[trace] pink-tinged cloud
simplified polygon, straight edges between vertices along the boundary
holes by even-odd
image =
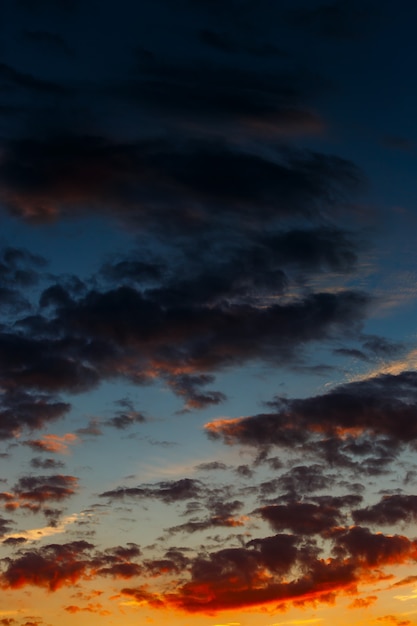
[[[65,454],[69,452],[69,445],[76,443],[79,437],[72,433],[67,433],[63,435],[46,434],[41,439],[29,440],[24,442],[24,444],[30,447],[35,451]]]

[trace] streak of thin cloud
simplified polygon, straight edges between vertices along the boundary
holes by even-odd
[[[64,533],[68,526],[88,516],[84,513],[75,513],[62,519],[62,521],[56,526],[49,526],[21,531],[14,533],[7,534],[3,537],[3,541],[10,539],[23,538],[30,542],[40,541],[46,537]]]
[[[357,382],[363,380],[365,380],[386,374],[393,375],[397,375],[404,371],[417,369],[417,347],[408,352],[405,356],[400,359],[397,359],[390,362],[383,362],[370,370],[364,374],[361,374],[349,377],[349,382]]]

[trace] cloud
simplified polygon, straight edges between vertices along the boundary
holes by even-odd
[[[197,470],[204,471],[222,470],[226,470],[228,466],[224,463],[220,461],[209,461],[211,462],[206,462],[198,464],[196,467]]]
[[[67,433],[63,435],[45,434],[42,439],[30,440],[23,442],[26,445],[30,447],[35,451],[65,454],[69,452],[69,445],[76,443],[78,439],[78,437],[72,433]]]
[[[188,410],[205,408],[211,405],[217,405],[226,399],[225,394],[217,391],[202,392],[200,388],[208,384],[214,380],[213,376],[201,374],[197,375],[183,374],[178,376],[170,376],[168,379],[168,384],[175,394],[186,399],[184,410]]]
[[[413,442],[416,436],[413,417],[416,401],[417,378],[415,372],[410,371],[395,375],[386,374],[359,381],[337,386],[326,394],[303,399],[290,399],[278,398],[269,404],[278,410],[274,413],[264,414],[228,420],[217,420],[206,425],[206,429],[209,436],[222,439],[227,443],[239,443],[247,445],[257,446],[305,444],[310,441],[332,437],[343,451],[345,442],[365,434],[388,438],[388,447]]]
[[[328,473],[324,465],[314,464],[310,465],[296,465],[276,478],[261,483],[259,487],[260,497],[265,497],[281,493],[285,497],[291,500],[297,500],[300,494],[310,494],[318,490],[329,489],[333,486],[335,479],[333,475]]]
[[[12,520],[1,517],[0,518],[0,536],[3,537],[10,530],[10,526],[14,523]]]
[[[8,439],[19,435],[24,429],[39,429],[65,415],[70,410],[70,404],[56,400],[52,395],[41,393],[30,393],[15,388],[16,381],[10,380],[14,367],[22,372],[21,367],[25,361],[30,362],[33,353],[26,342],[12,341],[3,336],[0,340],[4,348],[4,358],[0,360],[0,371],[6,374],[4,383],[8,381],[12,388],[10,391],[5,391],[1,397],[0,408],[1,423],[0,428],[0,439]],[[29,352],[25,353],[25,342]],[[10,360],[7,359],[10,354]]]
[[[55,501],[61,501],[74,494],[78,481],[77,477],[57,474],[48,476],[27,476],[19,479],[14,488],[15,493],[23,500],[34,501],[40,503],[50,500]]]
[[[119,430],[123,430],[133,425],[143,423],[146,421],[145,416],[134,408],[133,403],[125,398],[116,402],[121,408],[114,417],[106,420],[105,424],[113,427]]]
[[[348,607],[354,609],[359,608],[366,608],[370,606],[377,601],[378,597],[376,596],[368,596],[364,598],[356,598]]]
[[[199,554],[189,563],[190,579],[173,591],[155,593],[144,587],[122,589],[122,594],[155,607],[173,608],[191,613],[214,614],[219,611],[245,609],[259,605],[273,604],[275,608],[285,608],[286,602],[293,602],[300,606],[313,602],[333,602],[336,594],[355,592],[358,584],[370,580],[375,581],[382,574],[380,570],[386,565],[414,562],[417,556],[415,543],[400,535],[387,536],[380,533],[372,534],[368,529],[355,527],[337,529],[333,538],[333,558],[322,558],[321,550],[314,542],[304,543],[295,535],[280,534],[250,541],[244,547],[223,549],[216,552]]]
[[[30,462],[31,466],[35,469],[44,469],[55,470],[63,468],[66,465],[62,462],[51,458],[43,459],[38,457],[34,457]]]
[[[210,528],[221,527],[227,527],[231,528],[243,526],[248,519],[244,516],[236,517],[236,513],[241,510],[244,503],[238,500],[230,501],[219,500],[214,497],[209,497],[205,504],[206,508],[210,511],[210,515],[202,519],[198,519],[194,518],[189,521],[182,524],[170,527],[167,530],[170,535],[180,532],[192,533],[205,530]]]
[[[131,76],[129,82],[116,84],[111,88],[110,93],[117,97],[129,100],[153,119],[157,118],[167,127],[176,132],[181,131],[193,136],[221,136],[236,140],[239,133],[241,137],[250,136],[267,138],[265,131],[269,131],[269,137],[284,137],[321,132],[324,126],[322,118],[305,104],[314,84],[316,91],[320,83],[317,74],[313,77],[296,71],[291,72],[275,66],[272,70],[261,62],[266,58],[279,58],[283,54],[273,41],[269,42],[263,37],[248,37],[248,33],[223,35],[211,29],[203,28],[197,33],[204,46],[216,47],[218,51],[229,53],[230,64],[214,62],[212,54],[202,61],[196,53],[194,63],[169,62],[155,55],[151,57],[142,55],[136,68],[136,78]],[[230,52],[248,53],[259,61],[256,70],[231,58]]]
[[[200,482],[196,480],[187,478],[183,478],[176,481],[163,481],[153,486],[146,485],[132,488],[122,487],[99,494],[102,498],[116,499],[133,498],[148,498],[159,499],[168,504],[197,497],[200,495],[202,486]]]
[[[386,495],[377,503],[361,509],[357,509],[352,512],[353,518],[357,524],[364,523],[374,525],[391,525],[396,526],[399,522],[407,523],[414,522],[417,518],[417,496],[402,494],[395,494],[391,495]]]
[[[165,574],[175,573],[178,574],[185,571],[191,560],[184,554],[185,549],[170,547],[163,555],[161,559],[144,559],[144,566],[151,576],[161,576]]]
[[[109,576],[116,579],[127,579],[137,575],[140,570],[139,566],[130,559],[139,556],[139,551],[136,545],[130,543],[126,548],[120,547],[110,548],[104,551],[94,551],[94,545],[85,541],[81,540],[62,544],[49,544],[39,548],[20,552],[17,557],[4,559],[5,566],[1,575],[1,583],[4,589],[18,589],[28,585],[42,587],[54,592],[62,586],[75,585],[80,580],[93,576]]]
[[[22,530],[15,533],[8,533],[3,541],[8,545],[18,546],[23,543],[40,541],[46,537],[48,537],[66,532],[68,526],[77,522],[83,519],[84,515],[83,513],[79,514],[74,514],[64,517],[53,525],[49,524],[48,526],[26,530]]]
[[[60,516],[63,511],[49,508],[48,503],[53,502],[62,502],[69,498],[77,492],[78,484],[78,479],[73,476],[57,474],[48,476],[25,476],[20,478],[15,485],[12,492],[4,492],[0,493],[0,500],[4,501],[6,510],[14,510],[21,507],[34,513],[42,511],[46,517],[51,519],[51,524],[56,526],[56,521]]]
[[[2,586],[6,588],[17,589],[29,584],[46,588],[53,591],[66,584],[74,584],[81,578],[87,570],[89,562],[89,553],[94,546],[86,541],[76,541],[60,545],[52,543],[37,550],[27,551],[14,559],[6,559],[6,567],[1,576]]]
[[[39,221],[54,218],[85,215],[86,205],[94,212],[110,215],[141,231],[149,245],[105,263],[97,274],[84,283],[59,278],[42,291],[37,309],[0,336],[0,348],[7,364],[0,379],[6,388],[18,386],[38,393],[83,392],[94,388],[104,381],[122,377],[138,385],[159,378],[184,400],[184,411],[219,405],[227,397],[223,391],[202,389],[220,369],[261,360],[287,366],[301,363],[310,343],[359,331],[372,299],[366,294],[354,291],[319,292],[308,284],[325,272],[356,272],[359,243],[354,233],[323,222],[323,217],[355,190],[362,176],[353,163],[338,157],[280,146],[267,152],[217,141],[157,139],[123,141],[68,131],[4,140],[1,173],[3,201],[15,215]],[[120,429],[144,421],[143,413],[130,408],[105,423]],[[254,76],[249,79],[267,92],[271,77]],[[165,80],[167,68],[157,63],[148,72]],[[227,92],[230,72],[216,77],[208,72]],[[165,243],[158,258],[153,252],[155,239]],[[187,81],[195,74],[184,68],[178,73]],[[21,427],[7,429],[5,437],[20,434]],[[219,107],[228,104],[220,93]],[[247,80],[234,72],[235,80]],[[212,177],[213,167],[220,175]]]
[[[339,509],[331,505],[323,503],[318,505],[310,503],[298,502],[284,505],[270,505],[259,508],[257,512],[263,519],[267,520],[273,529],[277,531],[289,530],[298,535],[309,535],[322,534],[330,531],[330,529],[341,524],[343,518]]]
[[[94,418],[89,421],[89,423],[84,427],[79,428],[75,431],[78,435],[97,436],[101,436],[103,433],[100,427],[100,421]]]
[[[6,388],[11,390],[4,397],[3,402],[14,406],[21,407],[23,422],[27,421],[27,425],[44,423],[54,415],[59,416],[68,411],[70,404],[58,402],[51,403],[52,396],[44,395],[33,395],[17,389],[39,389],[50,394],[60,390],[79,392],[90,389],[98,384],[98,376],[92,368],[78,362],[67,353],[65,355],[64,344],[70,352],[70,344],[58,339],[49,339],[45,337],[26,337],[23,333],[9,332],[2,332],[0,336],[0,344],[2,351],[2,356],[0,360],[0,376]],[[25,321],[36,334],[40,332],[37,326],[39,319],[32,319]],[[42,420],[41,413],[45,416]]]
[[[268,221],[295,215],[313,217],[336,204],[360,187],[362,175],[353,163],[333,155],[277,148],[271,158],[230,147],[220,142],[192,141],[177,145],[167,141],[142,141],[120,144],[100,136],[57,134],[38,139],[14,139],[4,142],[0,179],[2,183],[2,201],[12,212],[30,220],[47,221],[55,217],[84,213],[86,205],[108,214],[115,210],[117,217],[157,231],[194,232],[198,229],[224,225],[233,218],[245,216],[245,220],[240,222],[240,228],[259,225]],[[211,176],[213,168],[220,173],[215,177]],[[175,221],[171,220],[175,208]]]
[[[410,559],[415,560],[417,556],[415,541],[410,541],[407,537],[399,535],[385,535],[381,533],[373,534],[369,529],[357,526],[349,528],[347,531],[342,531],[336,539],[336,543],[335,552],[341,554],[351,554],[358,563],[373,567],[393,563],[401,563],[406,562]]]
[[[96,613],[101,616],[110,616],[111,612],[104,608],[102,604],[98,603],[88,603],[88,606],[82,607],[75,605],[69,605],[63,608],[64,610],[71,614],[76,614],[80,612]]]
[[[37,283],[40,277],[40,273],[47,265],[47,260],[43,257],[33,253],[23,248],[18,248],[11,246],[7,246],[1,248],[0,263],[0,275],[2,282],[8,285],[17,285],[25,287],[31,286]]]
[[[397,616],[388,614],[382,617],[377,618],[377,621],[384,622],[387,624],[397,626],[412,626],[412,624],[411,620],[406,619],[402,619],[402,618]]]
[[[131,377],[146,377],[148,373],[187,373],[198,370],[203,371],[239,364],[251,359],[264,359],[277,362],[288,362],[294,355],[295,350],[310,342],[326,338],[359,325],[370,302],[366,295],[349,291],[337,293],[319,293],[285,304],[273,303],[265,307],[244,304],[226,305],[209,308],[204,306],[167,308],[129,287],[121,287],[102,293],[93,290],[85,298],[58,309],[57,323],[62,323],[69,333],[82,334],[91,343],[103,347],[95,359],[94,353],[86,354],[92,360],[81,368],[86,371],[87,381],[82,371],[64,370],[62,385],[93,384],[98,378],[98,368],[102,369],[104,375],[128,374],[131,366]],[[53,382],[52,373],[50,387]]]

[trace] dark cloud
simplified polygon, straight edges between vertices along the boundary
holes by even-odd
[[[17,290],[4,287],[0,287],[0,307],[1,313],[6,314],[13,314],[17,315],[30,308],[30,305],[27,299],[22,296]]]
[[[340,332],[358,327],[367,309],[369,300],[365,294],[350,292],[312,294],[303,299],[285,304],[272,304],[261,308],[245,304],[231,306],[162,308],[158,302],[144,297],[140,292],[126,286],[103,293],[92,291],[87,297],[58,310],[57,325],[62,324],[66,331],[85,338],[78,341],[85,365],[51,360],[50,385],[58,386],[60,381],[54,381],[53,366],[63,369],[62,384],[79,384],[92,385],[98,377],[97,371],[87,364],[89,358],[105,377],[123,372],[140,382],[140,375],[155,367],[162,373],[185,370],[203,371],[239,364],[251,359],[265,359],[277,362],[288,362],[294,356],[295,350],[309,342],[330,337]],[[93,345],[104,347],[96,357],[90,350]],[[132,371],[129,372],[129,362],[132,358]],[[88,350],[82,350],[88,340]],[[73,375],[75,381],[65,380]],[[37,376],[42,372],[39,364]]]
[[[285,232],[279,232],[275,235],[266,236],[261,242],[265,245],[265,253],[270,250],[277,262],[284,266],[289,265],[294,265],[305,272],[333,271],[338,272],[349,272],[355,268],[357,260],[357,246],[351,234],[335,228],[317,228],[315,229],[295,229]]]
[[[93,437],[100,436],[104,433],[102,431],[100,428],[100,423],[98,419],[91,419],[88,424],[84,427],[78,428],[75,432],[80,435],[93,436]]]
[[[70,408],[69,404],[55,400],[54,397],[46,394],[27,393],[23,391],[12,390],[4,393],[1,400],[0,411],[1,420],[0,435],[0,439],[7,439],[12,438],[20,434],[23,429],[38,429],[66,414]],[[6,358],[0,366],[4,370],[6,369],[13,370],[13,363],[9,362],[5,362],[7,358],[7,353],[11,353],[12,345],[7,341],[2,343],[8,347],[4,354]],[[15,351],[14,358],[17,367],[19,362],[25,361],[23,353],[19,357]],[[28,355],[30,360],[30,353]]]
[[[243,245],[239,242],[231,242],[218,251],[222,254],[215,257],[214,252],[206,258],[201,257],[199,265],[195,260],[196,251],[191,251],[187,260],[179,266],[181,278],[178,277],[178,271],[166,276],[162,286],[148,290],[148,294],[165,305],[171,306],[183,306],[187,304],[220,304],[237,300],[241,302],[256,303],[268,297],[272,292],[276,295],[285,295],[291,288],[290,274],[296,274],[298,282],[308,282],[310,276],[324,272],[354,272],[357,259],[357,245],[352,235],[339,230],[322,228],[312,228],[304,230],[296,229],[288,231],[278,230],[275,234],[265,235],[256,233]]]
[[[398,355],[404,351],[404,345],[400,342],[392,341],[386,338],[374,335],[368,335],[364,334],[361,338],[361,348],[356,348],[348,347],[338,348],[334,350],[335,354],[365,361],[373,361],[383,359],[389,359]]]
[[[320,503],[318,504],[336,508],[341,509],[347,508],[350,510],[352,507],[357,506],[362,502],[363,498],[360,494],[347,494],[346,495],[338,496],[327,495],[315,496],[311,498],[314,502]]]
[[[141,553],[139,547],[135,544],[131,543],[126,547],[119,547],[107,549],[102,553],[94,558],[94,566],[97,567],[97,575],[104,576],[110,576],[114,578],[127,579],[138,575],[141,571],[140,566],[131,560],[137,558]]]
[[[213,376],[202,374],[198,375],[182,374],[183,375],[171,376],[168,379],[168,384],[175,394],[185,399],[184,411],[205,408],[211,405],[218,405],[226,399],[225,394],[217,391],[202,391],[201,387],[210,383],[214,380]]]
[[[377,335],[363,335],[364,323],[375,299],[354,286],[375,283],[362,278],[362,236],[354,230],[359,212],[352,202],[364,179],[353,162],[330,153],[340,129],[333,126],[325,136],[326,124],[312,102],[317,93],[323,94],[324,80],[299,64],[298,36],[287,25],[341,41],[355,37],[369,17],[368,5],[340,1],[294,9],[292,1],[258,0],[145,0],[137,5],[123,0],[116,12],[109,2],[58,0],[18,0],[10,5],[0,75],[2,134],[0,141],[0,198],[7,232],[34,236],[34,246],[51,240],[52,273],[46,274],[44,261],[23,249],[0,249],[0,439],[17,438],[16,453],[52,452],[47,436],[32,435],[70,412],[69,395],[96,390],[106,408],[88,409],[88,424],[64,430],[79,434],[88,454],[88,437],[103,435],[119,439],[124,428],[151,431],[137,386],[158,381],[185,403],[183,411],[218,408],[230,391],[214,378],[226,370],[251,366],[251,372],[283,366],[282,393],[293,383],[292,374],[333,374],[343,357],[371,360],[389,358],[404,348]],[[157,608],[206,614],[239,609],[285,610],[286,603],[333,602],[338,594],[355,594],[359,583],[386,581],[385,566],[415,563],[416,542],[400,535],[384,535],[374,526],[414,523],[415,498],[392,492],[375,505],[364,504],[366,480],[386,473],[406,442],[415,445],[416,374],[407,372],[337,386],[311,398],[308,380],[299,399],[275,398],[261,415],[212,422],[206,427],[214,438],[256,449],[233,454],[234,462],[201,462],[193,470],[209,473],[210,484],[191,478],[138,484],[94,486],[97,499],[67,531],[80,539],[100,534],[94,529],[110,510],[120,532],[142,525],[135,509],[145,509],[146,523],[153,527],[152,506],[166,505],[177,517],[164,521],[164,535],[142,551],[136,544],[99,549],[87,541],[23,545],[18,536],[3,541],[7,556],[0,561],[0,584],[6,593],[31,585],[53,592],[64,586],[77,586],[64,614],[108,612],[79,586],[103,576],[117,595],[116,581],[141,578],[120,591],[131,600]],[[88,490],[75,476],[58,473],[65,465],[51,458],[31,458],[31,475],[11,475],[0,496],[5,512],[43,514],[52,530],[61,520],[70,498]],[[71,272],[82,271],[83,278],[57,274],[68,248],[75,258]],[[113,256],[110,249],[120,244],[110,229],[126,228],[130,246]],[[112,405],[108,395],[122,384],[136,400],[125,398]],[[180,533],[189,546],[195,537],[201,547],[167,547]],[[218,470],[230,472],[228,485],[217,484]],[[76,246],[97,223],[99,227],[85,246]],[[0,535],[9,533],[11,520],[0,519]],[[70,12],[79,6],[81,22],[74,23]],[[104,260],[94,257],[98,250],[110,250]],[[272,528],[273,536],[263,536],[264,527]],[[275,444],[286,449],[271,456]],[[285,55],[280,43],[295,51]],[[62,234],[68,247],[59,249]],[[158,444],[149,434],[143,441]]]
[[[344,520],[338,508],[325,503],[318,505],[310,503],[297,502],[281,505],[271,505],[262,507],[256,511],[264,519],[268,521],[274,531],[278,531],[289,530],[298,535],[326,534],[333,527],[338,526]]]
[[[37,283],[39,278],[39,270],[43,269],[47,264],[47,260],[38,255],[33,254],[25,249],[12,247],[6,247],[1,250],[0,265],[0,280],[4,285],[13,286],[18,285],[22,287],[28,287]]]
[[[79,579],[89,578],[93,574],[101,576],[110,576],[114,578],[127,579],[137,575],[140,570],[139,566],[133,561],[140,553],[135,544],[130,544],[125,548],[120,547],[110,548],[102,552],[94,551],[94,545],[82,540],[61,544],[50,544],[39,548],[20,552],[17,557],[3,559],[4,567],[1,578],[3,588],[15,589],[30,585],[47,588],[51,592],[65,585],[75,585]]]
[[[137,424],[144,423],[146,420],[145,416],[140,412],[134,409],[134,405],[130,400],[126,399],[122,399],[116,403],[123,408],[119,411],[116,415],[105,422],[106,425],[111,426],[122,431],[130,426]]]
[[[362,351],[358,349],[352,348],[338,348],[334,350],[334,354],[344,357],[352,358],[367,361],[369,360],[369,357]]]
[[[20,546],[28,541],[27,540],[27,539],[23,537],[10,537],[6,539],[1,542],[7,546],[15,547]]]
[[[136,221],[140,228],[147,226],[165,233],[195,231],[202,228],[224,227],[228,220],[245,217],[237,226],[246,229],[280,218],[294,216],[314,217],[341,201],[346,194],[357,189],[363,176],[351,162],[336,156],[290,150],[276,150],[271,158],[231,148],[216,142],[193,142],[175,145],[165,141],[139,141],[129,144],[119,144],[100,136],[55,134],[41,139],[16,139],[5,142],[0,178],[3,186],[2,201],[14,213],[27,219],[45,221],[58,216],[73,215],[88,206],[108,213],[115,212],[117,217]]]
[[[318,87],[319,78],[280,70],[267,71],[261,64],[256,71],[240,65],[215,64],[211,61],[200,61],[187,65],[173,64],[154,57],[150,59],[144,58],[139,66],[136,81],[131,78],[128,83],[113,88],[113,94],[126,98],[153,117],[157,115],[160,121],[169,127],[193,134],[203,134],[233,137],[238,129],[245,135],[264,136],[267,130],[274,135],[287,137],[293,135],[315,133],[322,131],[323,123],[319,116],[305,104],[307,93]],[[275,57],[281,52],[275,45],[256,38],[239,37],[235,42],[204,28],[199,36],[222,48],[235,48],[259,57]]]
[[[343,592],[352,593],[360,582],[368,579],[373,582],[384,575],[381,570],[384,566],[409,563],[415,561],[415,543],[402,536],[394,535],[373,534],[368,529],[359,527],[335,528],[332,539],[334,557],[322,559],[322,549],[312,541],[304,543],[296,535],[282,534],[252,540],[240,548],[228,548],[209,553],[203,551],[188,562],[190,580],[179,587],[175,592],[154,594],[147,588],[126,588],[121,591],[126,596],[144,600],[154,607],[176,608],[192,613],[206,613],[269,604],[285,609],[285,602],[295,602],[300,606],[317,601],[333,603],[336,595]]]
[[[183,478],[176,481],[165,481],[158,483],[154,486],[147,485],[133,488],[122,487],[99,494],[100,497],[107,498],[111,500],[124,499],[125,497],[137,499],[145,498],[158,499],[168,504],[193,498],[197,498],[201,493],[202,486],[200,481],[187,478]]]
[[[249,446],[304,444],[320,436],[325,439],[325,435],[333,435],[333,443],[339,439],[342,443],[345,436],[368,434],[385,437],[393,451],[398,444],[413,442],[417,435],[414,417],[417,396],[417,375],[410,370],[397,375],[382,375],[336,387],[324,395],[301,399],[290,400],[278,398],[270,405],[277,407],[277,412],[232,420],[220,420],[207,425],[208,434],[213,437],[221,437],[228,443],[240,442]]]
[[[61,502],[68,499],[77,492],[78,484],[78,479],[73,476],[57,474],[48,476],[26,476],[19,479],[13,489],[14,497],[22,506],[35,512],[44,506],[47,516],[56,517],[56,511],[49,511],[44,505],[49,502]]]
[[[197,465],[196,468],[198,470],[205,471],[222,470],[226,470],[228,466],[224,463],[220,461],[213,461],[211,462],[205,462]]]
[[[417,496],[403,494],[385,495],[377,504],[352,511],[352,516],[356,524],[385,525],[391,525],[395,526],[402,522],[405,523],[411,523],[417,519]]]
[[[334,476],[326,472],[326,466],[315,464],[313,465],[296,465],[276,478],[264,482],[259,485],[259,496],[263,498],[268,497],[268,503],[271,502],[271,497],[293,501],[297,501],[301,494],[311,494],[316,491],[331,488],[335,480]]]
[[[231,516],[227,517],[213,516],[208,518],[197,520],[192,520],[166,529],[169,534],[172,535],[179,532],[191,534],[207,530],[213,528],[223,527],[228,528],[233,528],[243,526],[244,522]]]
[[[3,180],[4,202],[12,211],[30,219],[41,220],[84,213],[86,206],[112,214],[163,240],[171,246],[164,259],[136,253],[105,263],[94,282],[96,288],[63,280],[46,288],[41,295],[39,312],[18,320],[19,336],[11,333],[3,338],[26,356],[17,363],[15,355],[8,367],[6,384],[15,383],[44,392],[66,391],[77,392],[94,388],[103,380],[124,376],[137,384],[151,381],[157,374],[184,400],[186,410],[217,405],[226,398],[223,392],[201,390],[215,370],[257,359],[286,363],[302,358],[306,344],[360,328],[370,300],[367,295],[353,292],[315,293],[305,289],[299,298],[280,300],[275,297],[288,295],[295,274],[297,285],[306,285],[314,274],[330,271],[349,272],[356,268],[358,245],[352,233],[329,226],[311,224],[353,190],[361,176],[351,162],[329,155],[280,148],[268,153],[254,153],[215,142],[136,141],[129,144],[89,135],[54,134],[39,138],[6,140],[0,176]],[[119,428],[142,421],[142,413],[123,412],[107,423]],[[283,226],[295,218],[310,220],[309,226]],[[100,286],[104,279],[118,286],[106,291]]]
[[[358,526],[354,526],[345,531],[342,531],[336,540],[335,553],[345,555],[353,555],[357,562],[369,566],[377,566],[392,562],[393,563],[400,563],[409,558],[413,559],[413,552],[415,549],[415,543],[404,536],[398,535],[385,535],[381,533],[373,534],[369,529]]]
[[[48,419],[48,413],[64,414],[68,410],[70,405],[58,402],[52,403],[53,396],[32,395],[17,391],[16,387],[39,390],[49,393],[61,390],[76,392],[85,391],[97,385],[99,379],[97,373],[91,368],[73,358],[80,347],[78,343],[69,339],[49,339],[45,336],[35,337],[26,336],[22,333],[13,333],[2,332],[0,336],[0,377],[6,389],[10,389],[9,393],[5,398],[4,403],[16,405],[29,410],[31,404],[35,414],[37,404],[39,408],[39,414],[38,421],[41,422],[40,408],[42,404],[45,406],[43,422]],[[39,318],[25,320],[27,328],[31,329],[30,335],[40,331]],[[42,325],[46,330],[47,322],[43,318]],[[34,425],[36,420],[34,415],[33,420]]]
[[[109,280],[120,284],[120,282],[137,284],[142,285],[148,283],[159,282],[163,277],[165,269],[161,263],[156,261],[129,258],[107,263],[103,266],[102,271],[103,276]]]
[[[2,517],[0,517],[0,536],[4,536],[7,532],[9,532],[13,523],[13,521],[9,519],[6,519]]]
[[[246,478],[252,478],[254,474],[253,470],[246,464],[242,465],[239,465],[239,466],[235,468],[235,473],[239,476]]]
[[[44,469],[55,470],[63,468],[66,465],[61,461],[50,458],[44,459],[36,457],[30,460],[30,465],[35,469]]]
[[[404,349],[404,345],[400,342],[396,342],[380,336],[374,335],[364,335],[363,348],[373,355],[380,358],[389,358],[397,355]]]
[[[149,573],[153,576],[159,576],[165,573],[174,573],[179,574],[185,571],[190,561],[190,560],[184,553],[185,550],[180,548],[170,547],[165,553],[161,559],[144,559],[144,566]]]
[[[228,501],[220,500],[212,496],[205,503],[205,507],[211,514],[201,519],[194,518],[182,524],[170,527],[166,531],[171,535],[180,532],[192,533],[218,527],[227,527],[231,528],[243,526],[244,522],[240,518],[236,517],[236,513],[241,510],[243,506],[243,502],[239,500]],[[201,506],[198,502],[191,502],[188,513],[192,513],[196,510],[200,510]]]
[[[6,567],[2,574],[3,587],[16,589],[30,584],[46,588],[53,591],[67,583],[74,583],[82,577],[87,568],[89,561],[89,552],[94,546],[84,541],[75,541],[65,544],[51,544],[39,549],[24,552],[15,559],[5,559]]]

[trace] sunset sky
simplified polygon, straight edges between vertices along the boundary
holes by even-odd
[[[0,0],[0,626],[347,626],[417,626],[417,182],[416,2],[397,0]]]

